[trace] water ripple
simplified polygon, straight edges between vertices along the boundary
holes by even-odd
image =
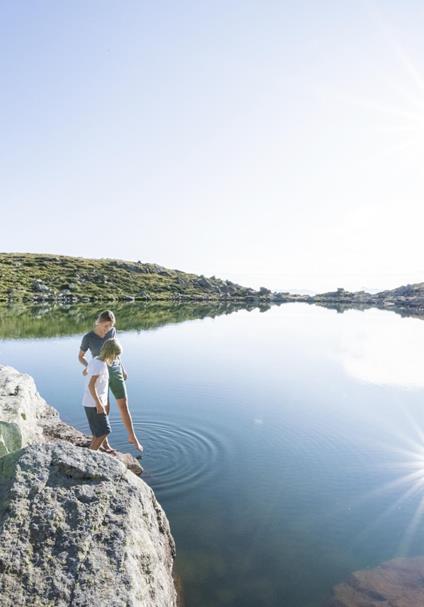
[[[186,427],[174,422],[149,419],[134,422],[135,429],[140,433],[144,448],[143,464],[144,470],[143,478],[156,491],[169,496],[188,491],[211,478],[218,470],[217,459],[226,458],[227,450],[221,436],[203,428]]]

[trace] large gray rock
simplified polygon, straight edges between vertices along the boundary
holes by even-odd
[[[87,447],[90,442],[90,438],[60,419],[58,412],[41,397],[31,376],[19,372],[12,367],[0,365],[0,457],[16,449],[35,442],[55,441],[60,439],[64,439],[80,447]],[[137,459],[129,453],[117,453],[116,457],[136,474],[141,474],[142,467]]]
[[[131,454],[120,454],[116,457],[86,449],[89,438],[60,419],[58,412],[41,397],[32,378],[10,367],[0,366],[0,607],[93,607],[173,607],[178,604],[172,571],[175,547],[167,519],[151,488],[137,476],[142,470],[140,463]]]
[[[55,443],[33,444],[0,458],[0,598],[2,607],[175,607],[177,599],[172,574],[175,547],[167,519],[151,488],[119,461],[105,454],[77,447],[60,439]]]
[[[0,365],[0,420],[5,434],[7,424],[13,424],[21,434],[21,446],[34,442],[43,442],[43,429],[46,424],[55,423],[60,419],[57,411],[46,403],[38,393],[33,379],[28,375],[20,373],[11,367]],[[9,451],[1,442],[2,430],[0,427],[0,456]]]

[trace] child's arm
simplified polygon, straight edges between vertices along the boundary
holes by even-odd
[[[87,370],[88,362],[85,357],[85,353],[86,353],[84,350],[80,350],[78,357],[79,361],[84,367],[83,374],[85,375],[87,374]]]
[[[83,376],[87,374],[87,370],[88,362],[85,357],[86,352],[89,350],[89,345],[88,334],[85,334],[82,339],[80,347],[80,349],[78,357],[80,363],[85,367],[83,372]]]
[[[93,375],[90,379],[88,386],[90,392],[94,400],[95,400],[97,413],[101,414],[105,414],[105,409],[103,405],[98,396],[95,385],[99,375]]]

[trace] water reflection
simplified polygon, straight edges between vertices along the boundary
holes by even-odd
[[[347,311],[352,310],[366,311],[370,309],[388,312],[393,312],[403,317],[409,317],[418,318],[424,321],[423,309],[409,305],[400,306],[398,305],[392,305],[388,306],[372,304],[358,304],[317,302],[308,305],[316,305],[320,307],[337,311],[340,315]]]
[[[382,313],[376,310],[370,310],[366,314],[350,311],[350,322],[343,325],[343,331],[341,335],[340,354],[345,370],[359,380],[381,385],[394,385],[412,388],[420,388],[424,386],[424,373],[423,369],[424,351],[424,324],[417,318],[402,318],[392,313]]]
[[[85,333],[99,312],[111,306],[118,318],[120,330],[145,330],[154,329],[170,323],[177,323],[185,321],[230,314],[240,310],[253,310],[266,311],[271,307],[266,303],[249,303],[215,302],[204,302],[176,303],[170,302],[116,303],[106,302],[94,304],[72,305],[33,305],[17,304],[0,306],[0,339],[34,338],[41,337],[54,337]]]

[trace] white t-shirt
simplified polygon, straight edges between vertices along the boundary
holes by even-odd
[[[84,392],[82,404],[86,407],[96,407],[96,403],[92,395],[89,390],[88,385],[92,376],[96,375],[100,376],[96,379],[95,385],[96,391],[103,406],[107,406],[108,396],[109,375],[107,363],[97,358],[92,358],[89,362],[87,367],[86,384],[85,392]]]

